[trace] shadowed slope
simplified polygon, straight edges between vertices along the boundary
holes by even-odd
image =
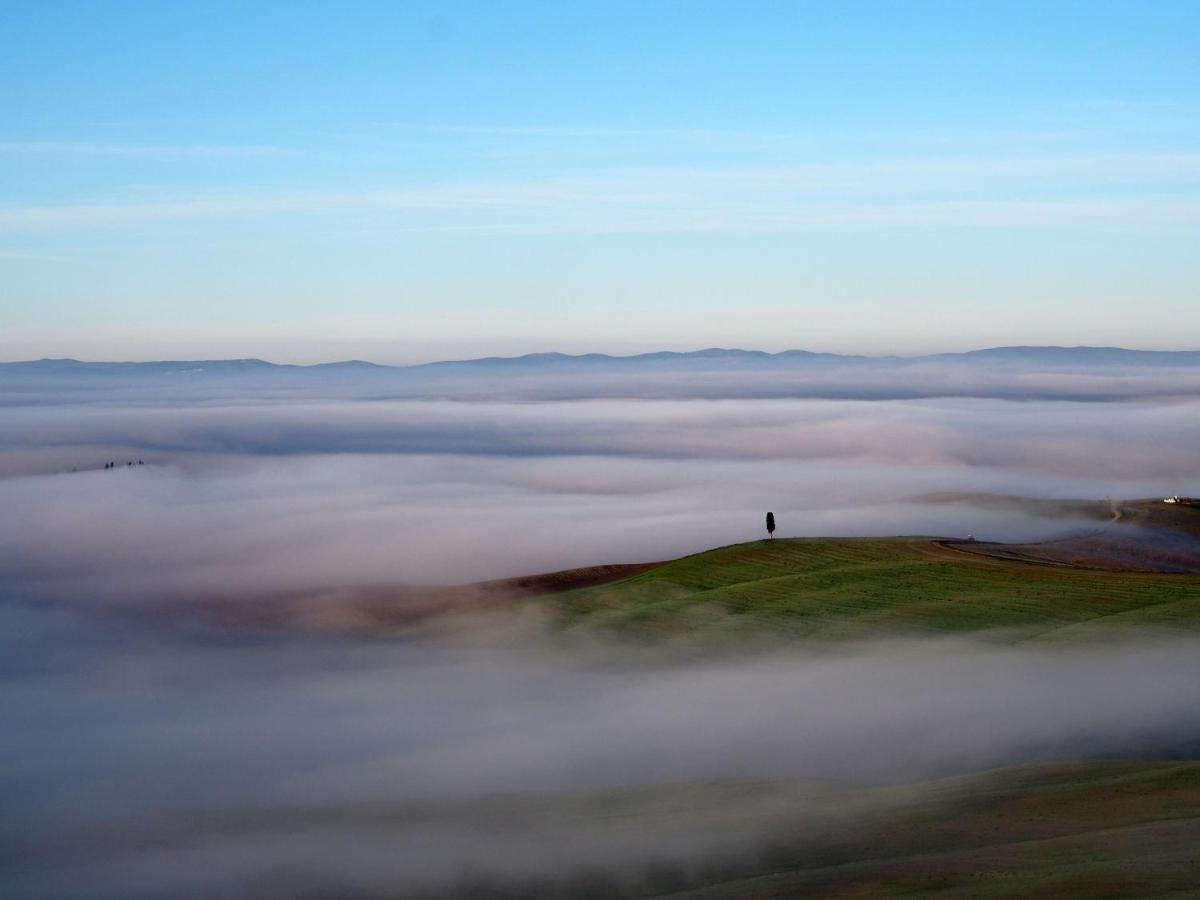
[[[1092,762],[1021,767],[901,789],[893,793],[911,796],[883,815],[860,819],[852,828],[815,846],[780,842],[771,854],[770,871],[672,895],[703,900],[742,898],[909,896],[1027,897],[1135,897],[1194,896],[1200,865],[1195,849],[1200,838],[1200,762],[1180,763]]]
[[[148,890],[171,870],[160,863],[138,868],[149,847],[165,859],[203,859],[206,847],[230,845],[276,854],[290,846],[309,848],[314,834],[350,861],[330,876],[282,866],[244,890],[258,897],[350,897],[371,900],[466,898],[681,898],[715,900],[751,898],[915,896],[1028,897],[1192,897],[1200,869],[1195,849],[1200,838],[1200,762],[1095,761],[1017,766],[974,775],[893,787],[865,788],[789,779],[732,780],[667,784],[600,792],[516,792],[442,803],[380,801],[337,805],[288,805],[171,815],[146,810],[134,817],[78,829],[64,842],[12,829],[2,835],[21,876],[13,882],[23,897],[58,897],[57,888],[73,884],[58,877],[83,863],[95,878],[83,896],[171,896],[171,891]],[[357,865],[359,844],[367,840],[410,850],[448,833],[471,836],[510,855],[430,884],[440,856],[435,852],[408,874],[425,879],[398,887],[392,872]],[[241,896],[243,891],[212,889],[228,882],[220,865],[195,872],[191,895]],[[520,836],[532,834],[561,864],[547,872],[523,864]],[[104,893],[130,871],[142,873],[141,890]]]

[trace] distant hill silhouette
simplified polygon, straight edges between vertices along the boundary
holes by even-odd
[[[662,351],[623,356],[594,353],[575,355],[551,352],[432,362],[413,366],[387,366],[356,359],[311,365],[278,364],[255,358],[219,360],[174,360],[135,362],[84,361],[73,359],[45,359],[0,363],[0,374],[23,374],[49,376],[110,375],[154,375],[196,376],[207,375],[364,374],[481,370],[544,371],[556,368],[567,369],[711,368],[721,370],[790,368],[817,365],[842,366],[911,365],[937,363],[1033,365],[1055,367],[1100,366],[1173,367],[1200,367],[1200,351],[1155,351],[1109,347],[1009,346],[950,353],[910,356],[873,356],[820,353],[796,349],[773,353],[755,350],[712,348],[686,352]]]

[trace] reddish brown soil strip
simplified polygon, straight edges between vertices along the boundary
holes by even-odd
[[[597,585],[628,577],[662,564],[655,563],[600,565],[463,585],[443,586],[374,585],[282,593],[254,597],[214,598],[199,603],[201,610],[221,621],[252,627],[298,627],[350,632],[419,626],[446,617],[467,615],[510,608],[529,598]]]

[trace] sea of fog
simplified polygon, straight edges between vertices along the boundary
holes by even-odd
[[[508,384],[501,378],[479,376],[477,389],[399,397],[371,378],[302,381],[156,378],[0,384],[0,578],[10,594],[166,601],[172,598],[359,584],[464,582],[603,563],[652,561],[760,536],[765,511],[774,511],[781,536],[919,534],[1010,540],[1044,538],[1097,524],[1041,515],[1042,510],[983,502],[929,502],[928,494],[1010,494],[1040,498],[1132,498],[1187,493],[1193,489],[1200,436],[1200,395],[1189,369],[1177,384],[1155,370],[1156,397],[1122,398],[1118,374],[1058,373],[1060,392],[1101,379],[1104,389],[1081,400],[957,396],[844,400],[808,397],[686,397],[696,380],[649,381],[643,397],[601,397],[613,384],[526,375],[503,390],[504,399],[485,399],[483,387]],[[535,400],[549,386],[567,382],[579,397]],[[1017,370],[999,385],[1012,392],[1033,376]],[[839,377],[851,387],[864,377],[846,369]],[[1133,372],[1124,380],[1142,385],[1149,375]],[[947,393],[956,380],[943,372]]]
[[[1031,760],[1103,755],[1192,755],[1200,732],[1200,646],[1191,640],[1051,651],[972,642],[874,643],[832,650],[666,663],[607,644],[566,649],[482,632],[444,641],[242,632],[171,615],[190,601],[359,584],[449,584],[601,563],[650,561],[762,536],[764,512],[774,510],[781,535],[919,534],[1029,540],[1103,526],[1035,504],[997,503],[988,496],[1118,499],[1195,492],[1200,398],[1188,385],[1138,398],[1107,373],[1104,397],[1021,396],[1019,372],[1006,397],[857,398],[697,395],[695,386],[616,398],[601,390],[551,399],[553,375],[502,392],[400,397],[369,381],[281,388],[277,382],[0,383],[0,895],[45,898],[424,896],[490,890],[568,892],[583,880],[636,890],[662,864],[686,873],[721,855],[748,853],[783,821],[799,836],[862,810],[824,808],[818,795],[746,788],[714,802],[702,792],[729,779],[797,779],[806,784],[897,784]]]

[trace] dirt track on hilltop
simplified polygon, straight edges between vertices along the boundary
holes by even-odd
[[[1018,562],[1110,571],[1141,572],[1200,573],[1200,508],[1167,504],[1160,501],[1145,500],[1115,504],[1112,520],[1096,530],[1055,540],[1034,543],[1016,544],[954,540],[937,541],[940,546],[967,553]]]

